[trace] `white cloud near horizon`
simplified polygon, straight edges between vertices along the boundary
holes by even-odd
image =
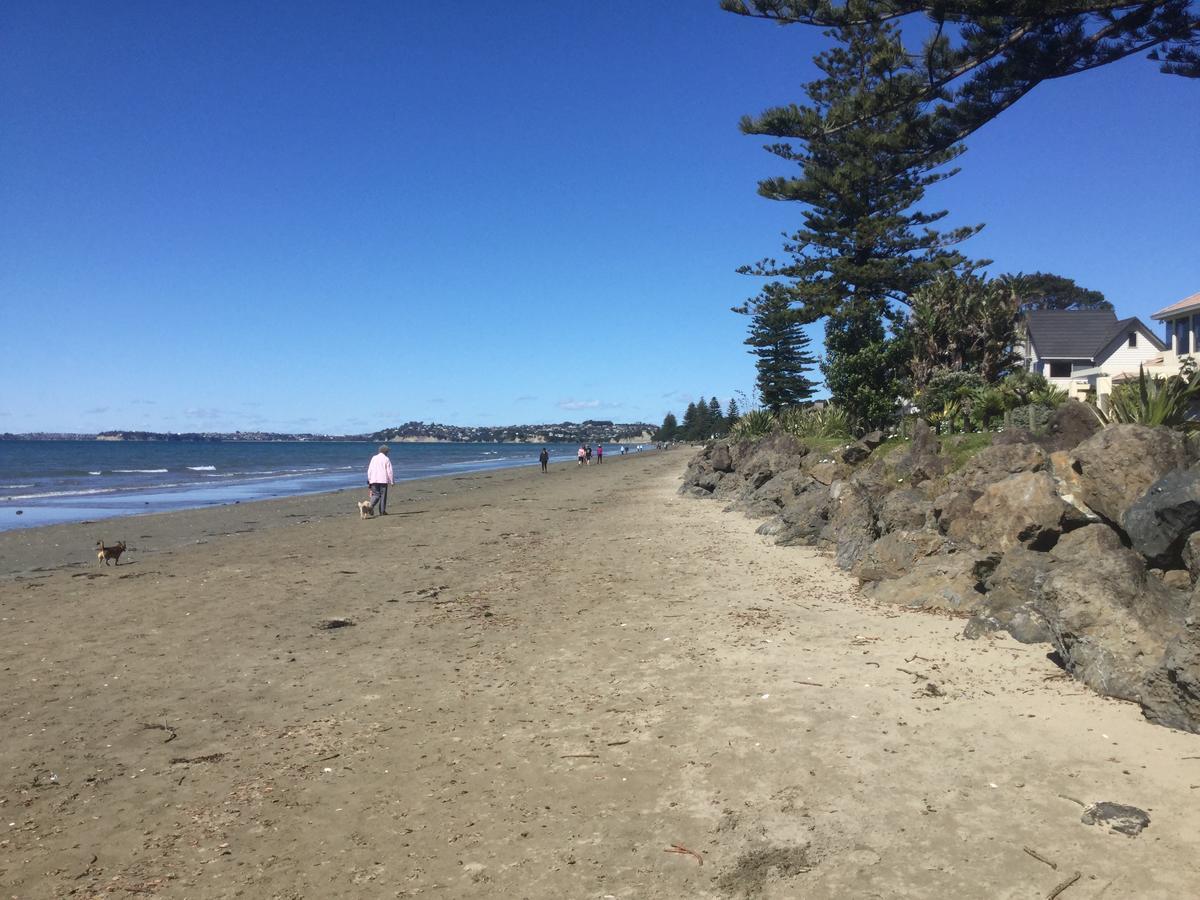
[[[620,408],[621,404],[598,400],[580,400],[571,399],[559,401],[557,405],[560,409],[571,411],[598,409],[607,409]]]

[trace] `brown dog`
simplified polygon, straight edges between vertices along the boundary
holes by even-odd
[[[119,559],[122,554],[127,548],[126,543],[123,541],[111,546],[105,546],[102,541],[97,541],[97,552],[98,564],[103,564],[107,566],[109,559],[113,560],[116,565],[119,565]]]

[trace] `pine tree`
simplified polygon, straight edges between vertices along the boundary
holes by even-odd
[[[715,435],[721,435],[725,433],[724,420],[721,410],[721,406],[717,398],[714,396],[709,400],[708,409],[708,426],[709,432],[708,437]]]
[[[758,297],[735,311],[750,315],[752,319],[746,344],[753,348],[750,352],[757,357],[756,366],[758,372],[756,386],[764,404],[774,412],[810,399],[817,384],[803,374],[815,365],[816,359],[808,351],[810,339],[803,329],[801,314],[790,306],[790,294],[784,285],[775,283],[766,285]]]
[[[678,432],[680,438],[686,441],[690,441],[695,439],[693,435],[695,431],[697,423],[697,405],[693,402],[688,405]]]
[[[725,419],[725,432],[730,431],[740,418],[741,414],[735,399],[731,397],[726,410]]]
[[[981,225],[940,232],[931,227],[947,213],[914,210],[928,187],[953,175],[958,170],[937,171],[963,152],[961,145],[942,149],[947,123],[920,111],[916,102],[894,105],[912,86],[913,74],[895,28],[887,24],[867,23],[835,29],[838,45],[814,59],[826,76],[805,86],[812,105],[775,108],[742,122],[742,131],[801,142],[801,148],[785,141],[767,146],[771,153],[800,167],[800,177],[777,177],[760,182],[759,191],[766,198],[803,203],[804,226],[787,237],[784,247],[790,261],[764,260],[739,272],[776,279],[746,305],[746,310],[773,309],[782,297],[802,324],[828,315],[825,373],[833,401],[866,424],[882,423],[893,416],[898,385],[892,374],[904,345],[890,346],[885,322],[903,319],[893,303],[904,304],[914,290],[940,273],[972,268],[965,257],[952,247],[976,233]],[[758,386],[768,407],[776,408],[781,401],[769,381]]]
[[[670,442],[676,439],[678,430],[678,424],[675,416],[672,412],[668,412],[664,417],[662,425],[653,438],[656,441]]]

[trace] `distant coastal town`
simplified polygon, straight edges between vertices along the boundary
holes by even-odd
[[[155,432],[131,430],[117,430],[94,433],[57,433],[43,432],[19,434],[0,433],[0,441],[48,441],[77,440],[198,443],[241,442],[279,442],[292,441],[325,442],[355,441],[382,442],[506,443],[649,442],[658,427],[645,423],[616,423],[605,420],[588,420],[581,423],[570,422],[504,426],[461,426],[433,423],[411,422],[369,433],[337,435],[251,431],[223,432]]]

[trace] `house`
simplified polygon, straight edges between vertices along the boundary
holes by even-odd
[[[1164,323],[1165,333],[1165,344],[1161,362],[1151,374],[1166,376],[1178,373],[1181,359],[1196,354],[1200,354],[1200,293],[1195,293],[1153,314],[1151,318]]]
[[[1090,393],[1101,399],[1111,393],[1112,380],[1137,375],[1140,367],[1160,363],[1166,346],[1137,316],[1118,320],[1113,310],[1040,310],[1027,312],[1024,317],[1024,341],[1018,347],[1027,370],[1038,372],[1074,399],[1085,399]],[[1200,295],[1196,295],[1196,308],[1200,314]]]

